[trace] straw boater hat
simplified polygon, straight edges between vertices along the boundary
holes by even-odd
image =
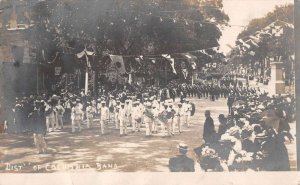
[[[101,104],[106,104],[106,102],[105,101],[101,101]]]
[[[147,102],[146,105],[147,107],[151,107],[151,103],[149,102]]]
[[[184,143],[179,143],[177,146],[178,149],[183,151],[187,151],[188,149],[188,145],[187,145]]]

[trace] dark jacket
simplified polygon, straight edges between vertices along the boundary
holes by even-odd
[[[215,133],[215,131],[214,122],[212,118],[211,117],[207,117],[204,124],[203,137],[203,138],[207,143],[207,141],[211,141],[215,136],[216,131]]]
[[[194,160],[193,160],[185,155],[179,155],[175,157],[174,157],[169,160],[169,168],[171,172],[193,172],[195,171],[194,164]]]
[[[36,109],[38,110],[34,110],[30,115],[30,120],[32,124],[33,128],[33,133],[40,134],[45,134],[46,130],[46,127],[45,122],[46,122],[45,118],[45,114],[43,110],[41,109]]]

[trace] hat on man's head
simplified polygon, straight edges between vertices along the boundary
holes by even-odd
[[[177,146],[177,148],[181,150],[186,151],[188,150],[188,145],[187,145],[184,143],[179,143]]]
[[[225,119],[225,118],[224,114],[219,114],[219,117],[217,118],[221,119]]]
[[[205,115],[210,115],[210,110],[206,110],[205,113]]]
[[[101,101],[101,104],[106,104],[106,102],[105,101]]]
[[[152,104],[149,102],[148,101],[145,105],[148,107],[150,107]]]

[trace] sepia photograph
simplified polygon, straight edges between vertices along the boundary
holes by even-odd
[[[295,85],[296,77],[294,21],[294,0],[0,0],[0,174],[45,174],[77,172],[99,173],[106,172],[168,172],[192,172],[201,174],[212,172],[268,172],[297,171],[296,116],[296,104]]]

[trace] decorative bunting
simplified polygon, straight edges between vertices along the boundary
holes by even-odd
[[[171,63],[172,70],[174,74],[178,74],[177,73],[175,69],[175,62],[174,58],[171,58],[171,56],[167,54],[162,54],[163,57],[167,59],[167,60],[171,62],[170,65]]]
[[[90,64],[88,56],[91,56],[95,54],[94,52],[88,51],[87,51],[86,47],[84,50],[76,55],[78,59],[79,58],[83,58],[81,57],[85,56],[87,64],[87,67],[90,68],[91,68],[91,64]]]
[[[195,61],[197,58],[197,57],[188,53],[184,54],[184,55],[188,60],[188,61],[194,71],[196,69],[197,65]]]

